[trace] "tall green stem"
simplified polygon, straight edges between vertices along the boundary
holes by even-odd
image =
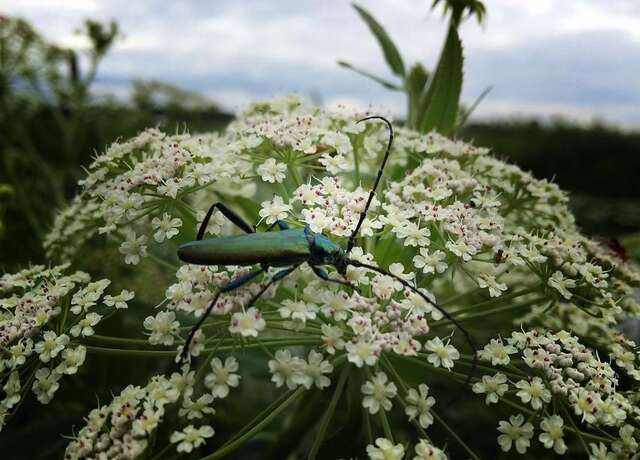
[[[268,413],[264,418],[253,425],[253,427],[240,436],[235,438],[210,455],[201,458],[200,460],[213,460],[223,458],[235,450],[254,436],[265,427],[271,423],[301,395],[304,390],[303,386],[286,394],[287,398],[280,404]]]

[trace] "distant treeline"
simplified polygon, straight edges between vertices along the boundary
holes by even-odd
[[[545,123],[531,120],[472,123],[465,127],[462,133],[464,139],[473,141],[477,145],[490,146],[496,155],[532,172],[536,177],[552,179],[564,189],[571,192],[571,203],[579,223],[587,233],[610,237],[640,230],[640,189],[638,178],[640,167],[640,132],[627,132],[603,125],[583,126],[560,120]]]

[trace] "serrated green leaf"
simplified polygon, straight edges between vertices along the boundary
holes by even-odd
[[[424,93],[417,114],[417,125],[420,131],[425,133],[434,130],[446,134],[452,129],[456,121],[463,79],[463,53],[461,43],[456,28],[450,25],[446,40],[435,71],[432,76]]]
[[[374,81],[380,84],[386,88],[391,90],[398,91],[402,91],[401,87],[395,84],[362,69],[358,68],[347,62],[343,61],[337,61],[338,65],[353,71]]]
[[[393,73],[403,78],[405,74],[404,64],[401,56],[395,45],[382,26],[365,9],[355,3],[351,4],[367,25],[377,40],[381,47],[386,61]]]

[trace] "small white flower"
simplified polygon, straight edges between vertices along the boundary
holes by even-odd
[[[35,381],[32,387],[33,392],[36,394],[38,401],[42,404],[47,404],[52,400],[55,393],[58,389],[60,385],[58,382],[62,375],[47,368],[39,368],[35,374]]]
[[[214,434],[214,429],[210,426],[206,425],[196,428],[192,424],[180,431],[173,432],[170,438],[170,443],[178,443],[177,452],[181,452],[190,453],[193,449],[198,447],[204,443],[206,438],[211,438]]]
[[[508,289],[507,285],[504,283],[498,283],[495,276],[485,273],[480,273],[477,281],[480,288],[488,288],[490,297],[499,297],[502,293]]]
[[[146,236],[137,237],[134,231],[127,232],[125,241],[119,246],[119,252],[125,255],[125,263],[135,265],[139,263],[141,257],[145,257],[147,253],[146,240]]]
[[[75,374],[85,361],[86,355],[86,347],[80,345],[75,348],[67,348],[62,353],[62,362],[57,367],[55,371],[58,373],[70,375]]]
[[[261,203],[261,210],[259,211],[259,215],[262,219],[266,219],[266,224],[273,224],[278,220],[282,220],[286,218],[287,214],[291,209],[290,205],[284,203],[283,199],[279,196],[275,196],[272,201],[265,201]]]
[[[215,397],[211,394],[202,394],[196,401],[192,401],[190,397],[184,397],[183,406],[179,411],[179,416],[184,418],[185,414],[187,419],[190,420],[198,418],[202,418],[205,414],[214,414],[215,410],[211,406]]]
[[[316,318],[316,313],[317,309],[316,305],[302,301],[293,301],[289,299],[286,299],[281,302],[282,306],[278,310],[282,318],[290,318],[295,321],[299,321],[304,324],[308,318],[311,320]]]
[[[437,250],[430,254],[427,248],[421,247],[419,251],[419,255],[414,256],[413,261],[414,266],[419,269],[422,269],[423,273],[442,273],[446,270],[448,266],[446,262],[446,255],[443,251]]]
[[[159,243],[163,242],[166,239],[170,239],[179,233],[179,229],[182,225],[182,220],[178,218],[173,218],[169,213],[164,213],[161,220],[157,217],[153,218],[151,223],[153,228],[157,230],[154,234],[154,239]]]
[[[340,350],[344,348],[345,344],[343,338],[342,340],[343,333],[342,329],[336,326],[332,326],[323,322],[321,329],[322,331],[322,339],[324,343],[324,347],[329,354],[335,354],[336,350]]]
[[[169,346],[173,344],[180,324],[176,319],[175,313],[171,311],[163,311],[158,313],[155,317],[150,316],[145,319],[143,323],[144,328],[151,331],[148,341],[153,345],[164,345]]]
[[[569,299],[574,295],[568,290],[576,286],[575,280],[568,278],[564,278],[563,272],[555,271],[548,281],[548,285],[552,287],[558,291],[565,299]]]
[[[89,312],[84,318],[79,321],[71,328],[69,332],[73,337],[77,337],[81,335],[85,338],[94,334],[93,326],[97,325],[101,320],[104,317],[94,312]]]
[[[486,345],[483,349],[478,351],[478,357],[483,360],[490,361],[493,366],[502,365],[507,365],[510,363],[510,359],[509,355],[517,352],[517,349],[513,346],[508,344],[504,344],[501,339],[491,339],[490,343]]]
[[[250,307],[246,312],[237,312],[232,315],[229,331],[235,334],[240,334],[244,337],[257,337],[259,332],[263,330],[266,326],[266,323],[262,316],[260,311],[254,307]]]
[[[69,337],[65,334],[58,336],[52,331],[47,331],[43,334],[42,341],[35,344],[35,351],[39,354],[40,360],[44,363],[46,363],[57,356],[65,347],[69,342]]]
[[[407,405],[404,411],[411,421],[417,417],[421,427],[425,429],[433,423],[433,416],[430,412],[430,408],[435,404],[435,400],[432,396],[428,396],[429,388],[426,384],[420,384],[417,391],[412,388],[407,392],[406,401]]]
[[[462,258],[466,262],[471,260],[472,256],[476,254],[476,250],[461,239],[454,241],[448,241],[446,244],[446,248],[451,252],[457,256]]]
[[[323,355],[311,349],[308,358],[303,368],[304,378],[302,381],[303,386],[308,389],[314,384],[319,389],[327,388],[331,383],[330,379],[323,374],[330,374],[333,370],[333,365],[328,361],[323,359]]]
[[[541,408],[543,404],[551,401],[551,392],[546,387],[543,380],[539,377],[533,377],[530,381],[522,380],[518,381],[515,386],[520,389],[516,394],[521,400],[525,404],[530,402],[533,409],[537,410]]]
[[[20,392],[21,388],[20,377],[18,372],[12,372],[6,382],[3,388],[5,395],[4,399],[0,402],[0,406],[4,406],[6,409],[10,409],[21,400],[21,396]],[[0,423],[0,427],[3,425]]]
[[[415,446],[415,450],[416,456],[411,460],[447,460],[446,454],[440,449],[430,444],[427,440],[421,439],[419,443]]]
[[[401,444],[394,444],[386,438],[377,438],[375,441],[375,445],[367,445],[367,453],[370,460],[402,460],[404,457],[404,446]]]
[[[420,228],[418,224],[410,221],[405,221],[393,229],[399,239],[405,239],[404,244],[408,246],[419,246],[421,247],[428,246],[430,242],[429,237],[431,233],[428,227],[424,227]]]
[[[269,361],[268,364],[272,377],[271,381],[275,383],[278,388],[285,384],[290,390],[294,389],[305,381],[305,375],[302,373],[306,363],[301,359],[297,357],[292,357],[288,350],[278,350],[275,355],[275,359]]]
[[[391,400],[397,395],[397,388],[393,382],[387,382],[388,378],[386,374],[382,372],[378,372],[372,379],[365,382],[361,387],[361,391],[365,396],[362,401],[362,406],[367,409],[368,409],[371,414],[376,414],[381,407],[386,411],[390,410],[392,406]]]
[[[530,445],[530,441],[534,433],[534,428],[532,424],[527,422],[524,426],[524,417],[521,413],[510,417],[509,422],[503,421],[499,421],[498,431],[502,433],[502,434],[498,436],[498,442],[502,450],[506,452],[510,450],[515,441],[515,447],[518,453],[524,454]]]
[[[447,369],[451,369],[454,365],[454,360],[460,359],[460,355],[457,349],[452,345],[448,343],[445,345],[439,337],[436,337],[426,342],[425,349],[431,352],[426,359],[436,367],[440,367],[441,366]]]
[[[222,361],[218,358],[214,358],[210,361],[212,372],[206,375],[205,380],[205,386],[211,390],[214,397],[219,398],[225,398],[229,393],[229,387],[236,388],[239,384],[240,376],[234,372],[238,372],[239,365],[235,357],[227,357],[223,365]]]
[[[563,438],[563,427],[564,423],[562,418],[556,414],[551,416],[543,419],[540,424],[540,428],[545,431],[540,434],[538,438],[543,445],[548,449],[553,448],[557,454],[562,455],[568,450]]]
[[[497,403],[508,389],[507,379],[505,375],[501,373],[497,373],[493,376],[484,375],[481,382],[476,382],[472,388],[473,392],[479,394],[486,394],[485,401],[486,404]]]
[[[124,309],[128,308],[127,302],[131,300],[135,297],[135,293],[127,290],[122,290],[119,295],[115,296],[106,295],[104,298],[104,304],[108,306],[112,306],[117,309]]]
[[[380,346],[372,342],[367,342],[361,339],[356,342],[347,342],[345,347],[348,354],[348,361],[356,365],[357,367],[361,367],[365,364],[372,367],[377,362],[380,351]]]
[[[614,453],[609,451],[607,447],[604,443],[600,442],[599,444],[592,443],[588,444],[591,450],[589,460],[615,460],[619,457]]]
[[[269,158],[257,168],[257,172],[261,177],[263,181],[272,183],[276,182],[281,183],[286,177],[285,173],[287,169],[287,165],[284,163],[275,162],[277,161],[273,158]]]

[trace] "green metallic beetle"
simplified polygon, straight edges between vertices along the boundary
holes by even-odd
[[[422,292],[407,281],[381,268],[348,258],[350,252],[373,199],[390,153],[394,135],[392,125],[386,118],[379,116],[372,116],[360,119],[358,123],[368,120],[377,119],[384,121],[389,129],[389,139],[383,160],[363,211],[355,228],[348,240],[346,249],[321,234],[315,233],[307,226],[297,229],[290,229],[287,224],[279,220],[269,227],[266,232],[259,232],[222,203],[214,203],[208,211],[199,229],[196,240],[182,245],[178,248],[178,257],[184,262],[202,265],[234,265],[247,266],[260,265],[259,269],[239,277],[222,286],[204,313],[191,330],[182,351],[182,360],[186,359],[191,342],[195,334],[212,310],[222,293],[231,291],[249,282],[272,267],[286,267],[274,275],[248,303],[245,308],[252,306],[268,288],[291,273],[303,263],[307,263],[318,277],[326,281],[341,284],[358,291],[357,287],[345,279],[330,278],[328,274],[321,266],[333,266],[340,275],[345,276],[348,266],[363,267],[394,278],[404,286],[417,294],[437,309],[463,333],[473,352],[474,359],[469,377],[473,374],[476,363],[476,347],[469,333],[441,307],[432,301]],[[217,209],[236,226],[244,231],[247,235],[219,237],[204,240],[203,237],[212,214]],[[280,232],[269,232],[276,224],[280,228]]]

